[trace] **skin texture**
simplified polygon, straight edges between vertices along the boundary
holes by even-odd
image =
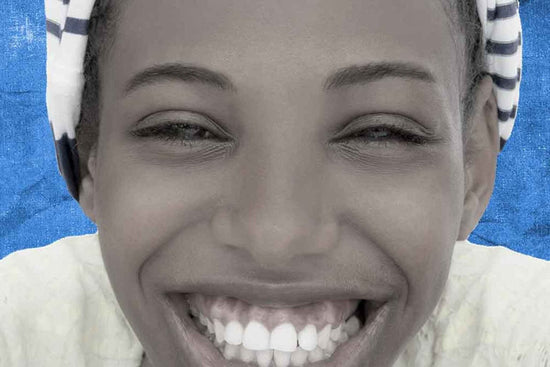
[[[182,346],[170,332],[162,305],[165,292],[184,289],[192,282],[224,280],[232,284],[251,284],[251,290],[294,284],[304,295],[314,286],[325,285],[338,289],[352,285],[368,289],[378,287],[392,308],[375,349],[358,352],[351,365],[390,366],[432,312],[446,283],[454,242],[467,238],[483,214],[493,189],[498,142],[496,105],[490,78],[483,78],[476,92],[472,129],[464,146],[462,139],[459,97],[463,62],[460,36],[453,33],[442,5],[431,0],[359,0],[203,1],[135,0],[122,11],[113,48],[101,66],[102,106],[99,140],[88,161],[89,175],[82,180],[80,203],[87,216],[97,224],[104,261],[117,299],[148,355],[144,365],[163,367],[212,365],[193,354],[194,340]],[[432,72],[435,82],[393,77],[330,90],[322,89],[326,77],[341,67],[384,61],[414,63]],[[127,82],[147,67],[168,63],[184,63],[224,73],[235,88],[223,89],[197,82],[164,78],[126,93]],[[185,143],[131,134],[145,127],[181,120],[202,126],[217,138],[196,140],[191,148]],[[400,124],[406,131],[432,139],[424,145],[408,144],[398,138],[357,140],[349,135],[381,124]]]

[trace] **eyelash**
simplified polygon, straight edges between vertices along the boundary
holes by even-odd
[[[181,122],[175,123],[166,123],[148,127],[132,132],[132,135],[143,138],[153,138],[165,141],[168,143],[177,143],[191,148],[197,144],[196,141],[212,140],[219,141],[223,139],[217,138],[215,134],[199,125]],[[178,133],[184,131],[184,129],[196,130],[202,134],[208,134],[212,136],[211,138],[187,139],[182,139]],[[179,130],[179,127],[184,128]]]
[[[386,124],[379,124],[374,126],[362,129],[356,132],[337,139],[337,141],[345,140],[343,141],[355,140],[365,144],[373,144],[371,143],[387,145],[390,142],[417,145],[423,145],[429,142],[429,138],[424,137],[411,132],[408,130],[398,125]],[[368,139],[365,137],[370,133],[375,133],[381,131],[388,131],[388,135],[380,138]]]
[[[155,138],[170,143],[176,143],[190,148],[195,146],[198,141],[210,140],[217,141],[224,141],[210,131],[198,125],[188,123],[179,122],[175,123],[167,123],[148,127],[132,132],[132,135],[142,138]],[[380,124],[372,127],[362,129],[356,132],[337,139],[337,142],[354,140],[364,144],[381,144],[386,145],[391,142],[415,145],[423,145],[429,142],[428,138],[413,133],[396,125],[384,124]],[[182,139],[178,132],[184,131],[183,129],[195,130],[203,136],[209,135],[212,136],[208,138],[190,139]],[[365,138],[369,132],[373,133],[379,130],[386,131],[390,134],[381,138],[369,139]]]

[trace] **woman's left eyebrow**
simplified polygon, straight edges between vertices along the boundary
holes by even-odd
[[[352,85],[365,84],[389,77],[411,79],[431,83],[436,83],[436,78],[428,69],[416,64],[408,62],[375,62],[361,65],[355,65],[349,66],[339,69],[333,73],[325,80],[324,87],[325,90],[330,90]]]
[[[177,63],[168,63],[149,67],[133,76],[127,84],[125,88],[125,93],[129,94],[139,88],[165,80],[175,80],[190,83],[199,83],[223,90],[236,91],[236,88],[229,78],[223,74],[200,66]]]

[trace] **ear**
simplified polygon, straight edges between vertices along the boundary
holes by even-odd
[[[493,91],[493,84],[491,76],[485,76],[478,85],[474,102],[469,131],[465,132],[466,136],[464,140],[464,180],[464,207],[457,240],[466,240],[470,234],[475,228],[486,209],[493,191],[496,169],[497,157],[500,150],[500,141],[498,125],[498,115],[496,98]]]
[[[90,220],[96,223],[94,208],[94,194],[95,190],[94,185],[96,174],[96,145],[94,145],[90,151],[88,160],[87,164],[88,170],[88,175],[82,178],[79,190],[79,204],[86,215]]]

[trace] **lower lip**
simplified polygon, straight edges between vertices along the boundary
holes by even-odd
[[[210,340],[200,333],[189,316],[186,302],[181,302],[183,306],[174,299],[174,295],[167,295],[164,304],[165,312],[169,321],[169,327],[175,339],[179,345],[183,345],[188,354],[193,356],[192,360],[201,361],[197,366],[206,366],[205,361],[210,361],[208,366],[217,367],[248,367],[252,365],[236,360],[226,360]],[[374,311],[368,312],[366,323],[358,333],[336,349],[333,355],[328,359],[318,362],[305,364],[304,367],[333,367],[356,366],[360,364],[358,358],[365,359],[370,359],[390,314],[390,303],[386,302],[377,307]],[[178,297],[183,296],[179,293]]]

